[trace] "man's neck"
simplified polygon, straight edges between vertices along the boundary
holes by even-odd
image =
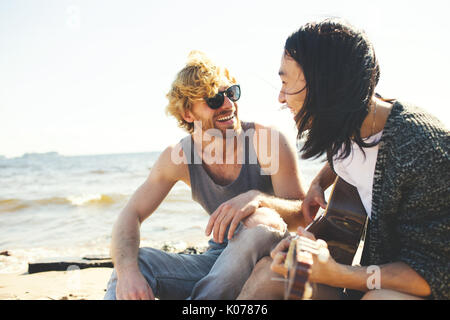
[[[202,133],[203,136],[196,134],[192,134],[195,147],[203,162],[210,165],[219,164],[238,164],[239,151],[243,148],[239,144],[239,137],[242,133],[242,130],[238,130],[232,137],[220,136],[219,135],[213,136],[209,135],[206,133]]]

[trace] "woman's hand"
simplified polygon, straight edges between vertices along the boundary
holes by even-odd
[[[286,238],[285,238],[279,242],[277,246],[271,251],[270,255],[273,260],[271,266],[271,270],[281,275],[286,276],[287,276],[287,270],[284,265],[287,254],[287,251],[293,238],[294,237],[290,236]]]
[[[304,228],[300,227],[297,230],[297,235],[305,237],[317,242],[319,246],[319,255],[313,254],[313,263],[311,267],[311,273],[309,277],[309,282],[320,283],[332,286],[338,276],[339,266],[337,262],[333,259],[329,253],[328,247],[326,242],[320,239],[316,240],[315,236],[310,232],[306,231]]]
[[[324,195],[324,191],[322,187],[317,183],[313,182],[310,187],[303,201],[302,206],[302,211],[306,224],[307,225],[311,223],[314,219],[320,207],[325,210],[327,206]]]
[[[300,227],[299,227],[297,231],[298,236],[305,237],[316,242],[318,246],[319,250],[318,249],[319,254],[312,254],[313,261],[311,268],[311,273],[309,277],[310,282],[326,284],[332,286],[338,276],[339,265],[336,262],[330,255],[326,242],[322,240],[317,240],[313,234]],[[287,276],[288,270],[284,265],[286,258],[288,249],[292,240],[292,236],[282,240],[271,253],[273,261],[271,265],[271,270],[283,276]]]

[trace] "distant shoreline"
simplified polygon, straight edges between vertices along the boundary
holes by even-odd
[[[147,151],[125,152],[120,152],[102,153],[80,154],[63,154],[56,151],[42,152],[26,152],[21,155],[0,155],[0,160],[13,160],[34,157],[65,157],[69,158],[76,157],[102,156],[134,155],[147,154],[158,154],[162,152],[162,150],[155,151]]]

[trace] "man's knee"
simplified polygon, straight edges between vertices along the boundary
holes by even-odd
[[[276,244],[289,234],[286,223],[284,221],[275,210],[268,208],[263,207],[256,209],[256,211],[244,221],[244,228],[240,231],[246,231],[244,232],[240,232],[245,234],[247,238],[250,238],[267,244],[268,242]]]
[[[237,236],[236,236],[227,244],[231,247],[237,247],[240,254],[249,255],[254,256],[254,264],[263,257],[270,255],[270,252],[287,234],[272,228],[265,225],[257,225],[257,226],[250,228],[245,227],[241,229]]]
[[[248,228],[252,228],[261,225],[271,228],[278,232],[285,233],[287,229],[287,225],[277,212],[273,209],[264,207],[261,207],[257,209],[256,208],[255,212],[243,221],[245,226]]]

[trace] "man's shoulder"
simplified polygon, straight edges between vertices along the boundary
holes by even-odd
[[[295,145],[295,139],[290,132],[282,130],[282,129],[277,126],[273,125],[267,125],[258,123],[254,123],[255,132],[256,132],[258,138],[263,137],[267,137],[267,142],[271,143],[273,139],[276,139],[277,143],[281,143],[284,144],[289,143]]]
[[[186,164],[186,157],[182,146],[182,142],[180,140],[180,142],[173,144],[167,146],[161,153],[157,161],[162,163],[167,167],[173,169],[182,166]]]
[[[263,129],[279,131],[276,127],[277,126],[263,124],[255,122],[252,122],[254,126],[255,130]]]
[[[252,129],[256,131],[257,133],[266,131],[270,133],[272,131],[277,134],[284,134],[280,128],[274,125],[270,125],[264,124],[258,122],[244,121],[241,120],[241,126],[244,130],[245,131]]]
[[[158,158],[152,167],[152,171],[156,169],[156,172],[159,176],[172,181],[187,181],[188,179],[186,159],[180,142],[174,144],[168,145],[160,154]]]
[[[267,137],[267,142],[271,143],[272,139],[278,139],[276,140],[282,139],[286,139],[286,134],[276,126],[272,125],[269,125],[253,122],[253,126],[256,136],[257,140]]]
[[[265,161],[272,164],[276,163],[278,164],[281,160],[285,165],[289,162],[295,161],[296,156],[295,139],[291,134],[282,130],[276,126],[268,125],[264,125],[259,123],[255,123],[255,137],[254,142],[257,149],[257,155],[260,162]]]

